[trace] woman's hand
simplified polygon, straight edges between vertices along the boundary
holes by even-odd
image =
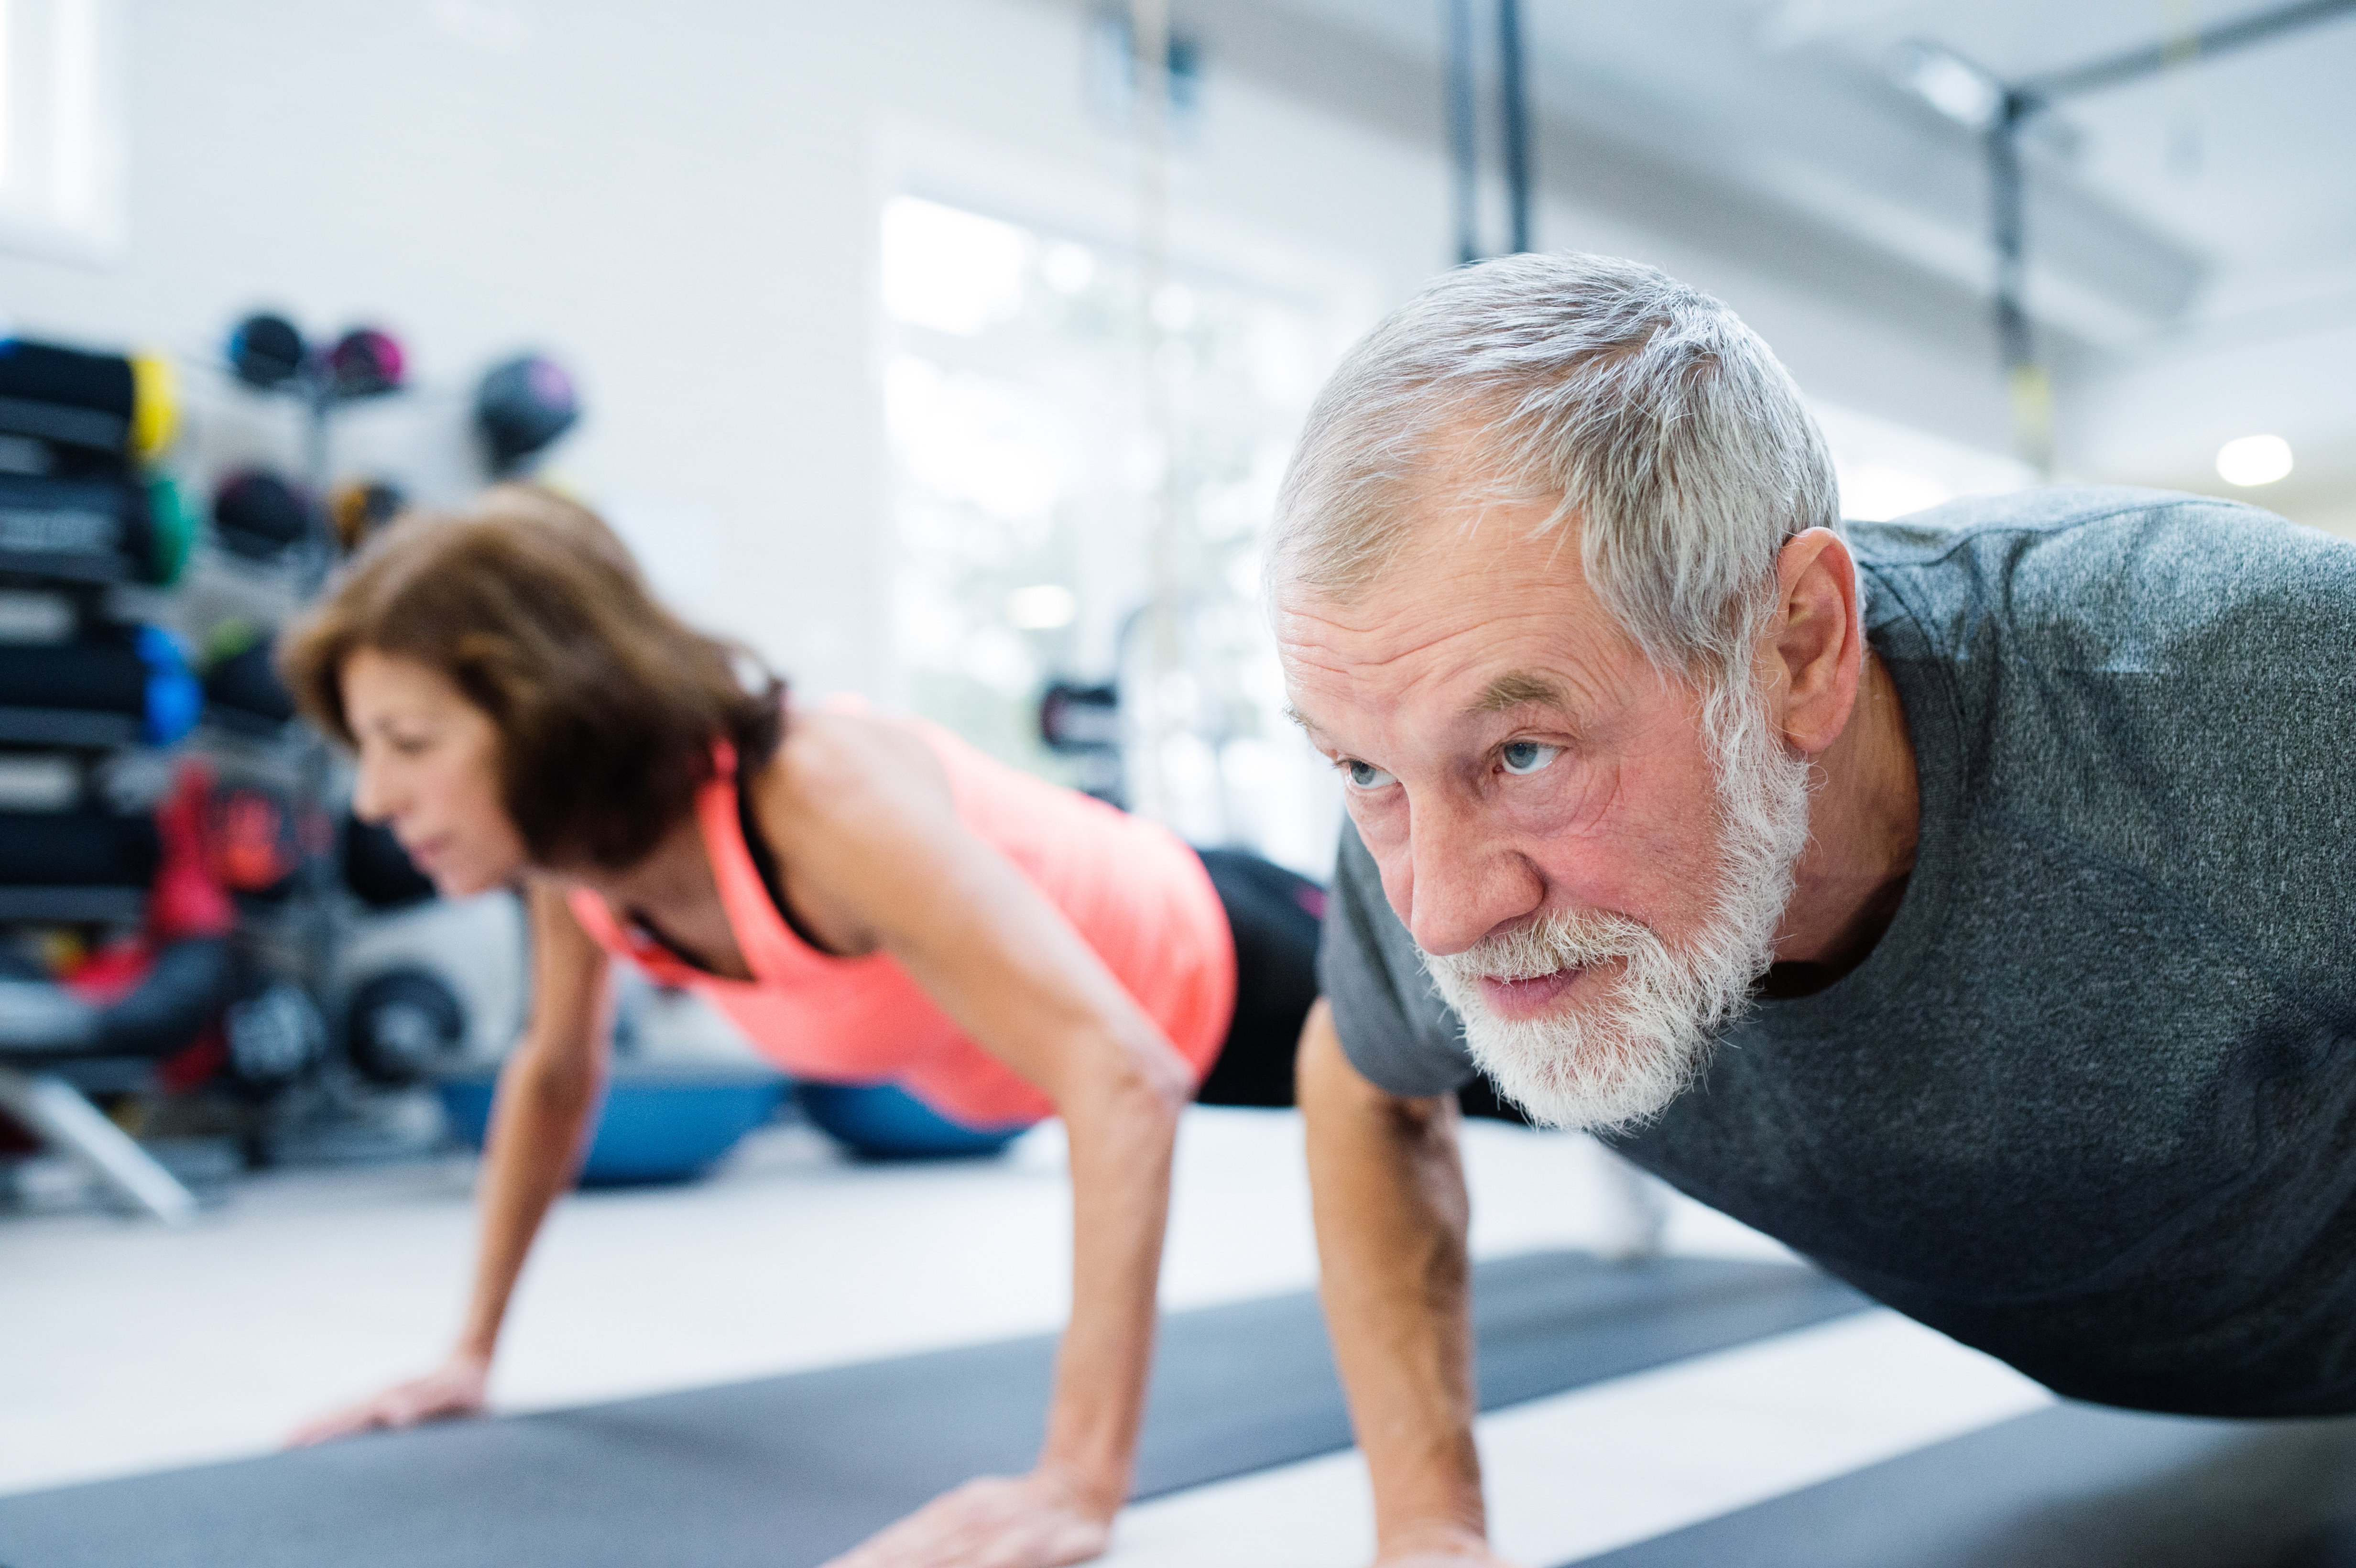
[[[305,1423],[288,1435],[288,1446],[308,1445],[370,1431],[405,1428],[433,1421],[479,1413],[486,1408],[489,1359],[460,1352],[429,1374],[394,1385],[367,1400]]]
[[[1075,1488],[1049,1471],[1042,1470],[1022,1477],[983,1477],[945,1494],[829,1564],[825,1568],[1056,1568],[1094,1559],[1108,1549],[1112,1512],[1083,1500]]]

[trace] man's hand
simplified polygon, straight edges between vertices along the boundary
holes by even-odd
[[[373,1430],[402,1429],[432,1421],[479,1413],[486,1407],[489,1360],[461,1352],[427,1375],[394,1385],[367,1400],[305,1423],[288,1435],[288,1446],[305,1446]]]
[[[1108,1549],[1112,1514],[1079,1499],[1075,1488],[1042,1470],[1022,1477],[986,1477],[971,1481],[940,1497],[829,1564],[825,1568],[1057,1568],[1095,1558]]]

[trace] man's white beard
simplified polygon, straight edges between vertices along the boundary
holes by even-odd
[[[1485,939],[1460,955],[1422,956],[1437,989],[1462,1020],[1473,1061],[1540,1125],[1602,1131],[1627,1131],[1656,1117],[1702,1073],[1713,1040],[1747,1008],[1752,986],[1772,962],[1775,933],[1793,890],[1793,868],[1808,838],[1809,769],[1767,726],[1764,702],[1753,690],[1715,706],[1719,845],[1715,907],[1700,929],[1673,947],[1649,928],[1619,914],[1577,910],[1548,912],[1528,927]],[[1492,1011],[1480,987],[1481,977],[1529,978],[1618,960],[1625,965],[1599,995],[1537,1019],[1509,1019]]]

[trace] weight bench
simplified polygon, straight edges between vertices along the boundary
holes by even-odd
[[[51,1068],[61,1061],[103,1050],[105,1042],[103,1012],[51,984],[0,979],[0,1104],[50,1146],[85,1168],[102,1187],[127,1205],[168,1223],[184,1223],[196,1214],[198,1200],[168,1170],[98,1111],[72,1083]]]

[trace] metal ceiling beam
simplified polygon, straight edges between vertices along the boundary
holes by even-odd
[[[2173,68],[2179,68],[2356,11],[2356,0],[2306,0],[2290,5],[2080,66],[2045,73],[2014,84],[2014,90],[2037,109],[2064,99],[2119,85]]]

